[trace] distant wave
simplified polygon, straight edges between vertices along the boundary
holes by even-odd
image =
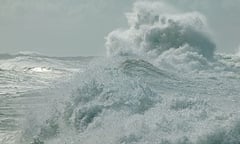
[[[84,60],[88,60],[94,58],[94,56],[81,56],[69,57],[65,57],[51,56],[47,56],[43,54],[36,52],[26,52],[22,51],[24,52],[20,52],[16,54],[0,53],[0,60],[3,59],[12,59],[18,57],[36,57],[49,58],[53,59],[66,60],[77,60],[81,59]]]

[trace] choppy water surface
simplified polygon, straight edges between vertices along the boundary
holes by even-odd
[[[0,62],[0,142],[8,144],[9,143],[17,143],[17,136],[21,130],[22,121],[24,121],[26,114],[28,110],[29,106],[38,107],[42,107],[50,98],[45,97],[39,93],[41,93],[55,87],[59,83],[71,78],[72,73],[78,73],[84,71],[84,70],[91,58],[53,58],[31,54],[26,54],[10,55],[2,54]]]

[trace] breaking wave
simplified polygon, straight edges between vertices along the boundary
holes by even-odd
[[[206,22],[206,18],[201,14],[196,12],[188,13],[181,13],[181,14],[169,11],[166,5],[158,2],[153,3],[143,2],[138,2],[134,4],[133,12],[127,13],[127,17],[129,22],[129,29],[125,30],[117,30],[112,32],[106,37],[107,41],[106,43],[107,51],[108,55],[114,55],[112,56],[121,55],[140,55],[152,57],[158,57],[163,53],[169,50],[174,49],[185,48],[189,48],[189,52],[196,53],[207,58],[212,59],[215,48],[215,44],[211,40],[208,35],[208,28]],[[164,11],[161,10],[164,8]]]
[[[23,125],[20,142],[36,144],[53,144],[57,143],[74,144],[97,144],[101,143],[114,144],[235,144],[240,143],[239,110],[237,101],[239,96],[239,58],[215,53],[215,44],[211,39],[205,16],[197,12],[182,13],[167,5],[159,2],[135,2],[132,13],[126,13],[130,28],[123,30],[115,30],[106,37],[106,45],[108,58],[96,58],[88,67],[86,72],[75,75],[72,80],[61,85],[54,90],[40,93],[49,97],[48,106],[40,109],[31,108]]]

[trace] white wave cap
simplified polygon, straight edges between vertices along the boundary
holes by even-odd
[[[131,55],[146,56],[150,58],[158,58],[162,53],[171,49],[175,49],[186,47],[191,50],[191,54],[193,52],[206,58],[212,58],[215,50],[215,45],[212,41],[209,36],[209,32],[206,18],[198,12],[184,13],[179,12],[173,8],[161,2],[153,2],[141,1],[135,3],[132,12],[126,14],[128,21],[129,25],[129,29],[123,30],[119,29],[112,32],[106,37],[107,56],[126,56]]]

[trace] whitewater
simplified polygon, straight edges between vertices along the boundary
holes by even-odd
[[[134,4],[131,12],[126,13],[129,27],[116,29],[107,35],[105,45],[107,53],[107,57],[51,57],[35,53],[0,54],[0,144],[6,144],[240,144],[240,55],[229,55],[216,52],[217,48],[210,28],[207,23],[207,18],[199,12],[182,12],[173,7],[161,2],[139,1]]]

